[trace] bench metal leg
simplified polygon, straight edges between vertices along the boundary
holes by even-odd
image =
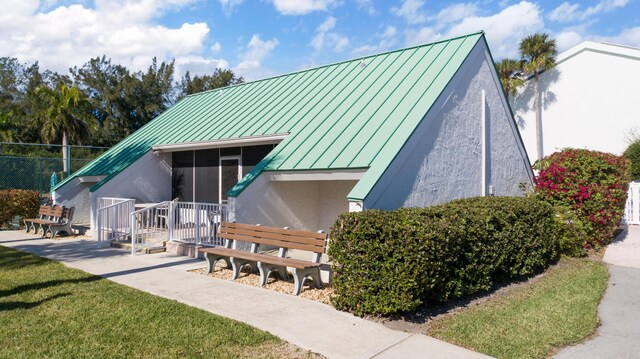
[[[72,235],[72,228],[70,223],[65,224],[49,225],[47,231],[51,232],[51,239],[54,239],[59,232],[64,232],[68,234],[68,235]]]
[[[230,257],[230,259],[232,267],[233,274],[232,275],[232,280],[236,280],[239,276],[241,269],[246,265],[250,265],[251,269],[252,269],[251,272],[254,273],[258,271],[257,264],[255,261],[246,260],[238,258],[232,257]]]
[[[320,275],[320,270],[318,266],[314,268],[302,269],[293,269],[294,282],[294,286],[293,295],[299,295],[301,292],[302,286],[306,277],[311,277],[314,279],[316,287],[320,288],[324,287]]]
[[[32,229],[35,235],[37,232],[35,225],[33,222],[27,222],[29,223],[28,225],[26,221],[25,223],[26,229],[26,233],[30,233],[30,232]]]
[[[286,280],[290,279],[287,272],[286,267],[271,264],[262,262],[258,262],[258,267],[260,274],[260,286],[266,285],[268,280],[269,275],[275,270],[279,275],[280,279]]]
[[[206,253],[205,251],[205,258],[207,262],[208,266],[208,269],[207,273],[212,273],[216,263],[219,260],[223,260],[226,264],[226,268],[232,268],[231,262],[230,262],[228,257],[224,256],[217,255],[210,253]]]
[[[46,234],[48,230],[48,227],[46,230],[45,227],[41,224],[40,223],[39,229],[34,234],[38,233],[41,229],[42,231],[42,238],[45,238],[46,236]]]

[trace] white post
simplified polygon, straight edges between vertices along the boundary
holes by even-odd
[[[173,201],[170,201],[168,205],[168,214],[167,218],[168,224],[167,222],[168,234],[168,239],[169,241],[173,241],[173,236],[174,216],[174,212],[175,210]]]
[[[487,196],[487,182],[486,178],[487,174],[487,142],[486,123],[486,94],[484,89],[481,92],[481,196]]]
[[[98,234],[98,240],[97,247],[100,248],[102,243],[102,236],[101,223],[101,219],[100,212],[98,212],[97,224]]]
[[[631,195],[633,203],[633,216],[632,220],[634,224],[640,224],[640,184],[636,183],[632,183],[630,187],[632,191]]]
[[[137,234],[136,232],[135,217],[135,213],[131,213],[131,254],[133,257],[136,253],[135,245],[136,243],[136,238]]]
[[[200,244],[200,229],[201,231],[200,224],[200,205],[194,202],[193,206],[195,213],[195,229],[195,243],[196,245]]]

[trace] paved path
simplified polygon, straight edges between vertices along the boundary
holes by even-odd
[[[640,358],[640,226],[629,226],[606,251],[603,260],[609,265],[610,277],[607,290],[598,308],[601,324],[594,338],[581,344],[569,347],[559,352],[556,358]]]
[[[204,261],[165,254],[130,256],[126,251],[110,248],[97,249],[94,241],[72,239],[56,241],[40,238],[20,232],[0,231],[0,245],[25,251],[59,261],[70,267],[77,268],[122,284],[206,310],[213,313],[244,322],[275,335],[304,349],[334,358],[487,358],[482,355],[424,335],[394,331],[383,326],[334,309],[330,306],[289,295],[191,273],[186,270],[203,267]]]

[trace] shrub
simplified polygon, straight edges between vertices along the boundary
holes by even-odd
[[[634,180],[640,180],[640,138],[630,144],[624,152],[623,155],[631,161],[631,178]]]
[[[413,208],[390,211],[371,210],[341,215],[332,228],[329,254],[333,262],[333,286],[335,293],[331,303],[338,309],[350,311],[358,315],[369,314],[389,314],[414,310],[427,301],[442,302],[488,289],[497,281],[529,275],[543,269],[558,258],[558,228],[551,205],[534,198],[496,197],[482,197],[455,201],[444,205],[425,208]]]
[[[559,225],[560,231],[560,250],[562,254],[571,257],[582,257],[586,255],[586,248],[588,235],[586,226],[580,219],[572,209],[564,206],[556,206],[555,209],[556,215],[556,219]]]
[[[535,164],[539,172],[534,179],[536,185],[535,192],[541,198],[555,206],[564,206],[572,209],[585,227],[587,235],[587,245],[595,247],[610,243],[623,216],[627,193],[627,189],[630,178],[630,165],[628,159],[611,154],[580,149],[566,149],[544,158]]]
[[[39,212],[40,198],[38,192],[34,191],[13,189],[7,190],[0,190],[0,228],[9,226],[16,215],[22,218],[35,218]]]

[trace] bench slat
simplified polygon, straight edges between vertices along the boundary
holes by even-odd
[[[220,247],[216,247],[214,248],[200,248],[199,251],[205,253],[209,253],[244,259],[249,260],[290,267],[298,269],[304,269],[318,267],[322,264],[307,261],[288,258],[281,258],[270,255],[250,252]]]
[[[252,230],[256,230],[258,227],[260,232],[281,233],[285,233],[294,236],[312,238],[314,238],[322,240],[326,240],[328,234],[301,230],[294,230],[274,227],[260,226],[239,223],[231,222],[222,222],[221,227],[234,228]]]
[[[238,234],[228,233],[220,233],[219,236],[220,238],[236,240],[255,243],[287,248],[294,249],[304,250],[316,253],[325,253],[325,246],[317,246],[302,244],[291,242],[285,242],[278,240],[265,238],[261,238],[252,236]]]
[[[282,232],[271,232],[261,231],[257,229],[255,230],[240,229],[234,228],[222,227],[220,232],[224,233],[246,235],[250,236],[255,237],[279,240],[287,242],[290,242],[315,246],[324,247],[326,240],[325,238],[321,239],[302,237],[288,233],[286,229],[282,229]]]

